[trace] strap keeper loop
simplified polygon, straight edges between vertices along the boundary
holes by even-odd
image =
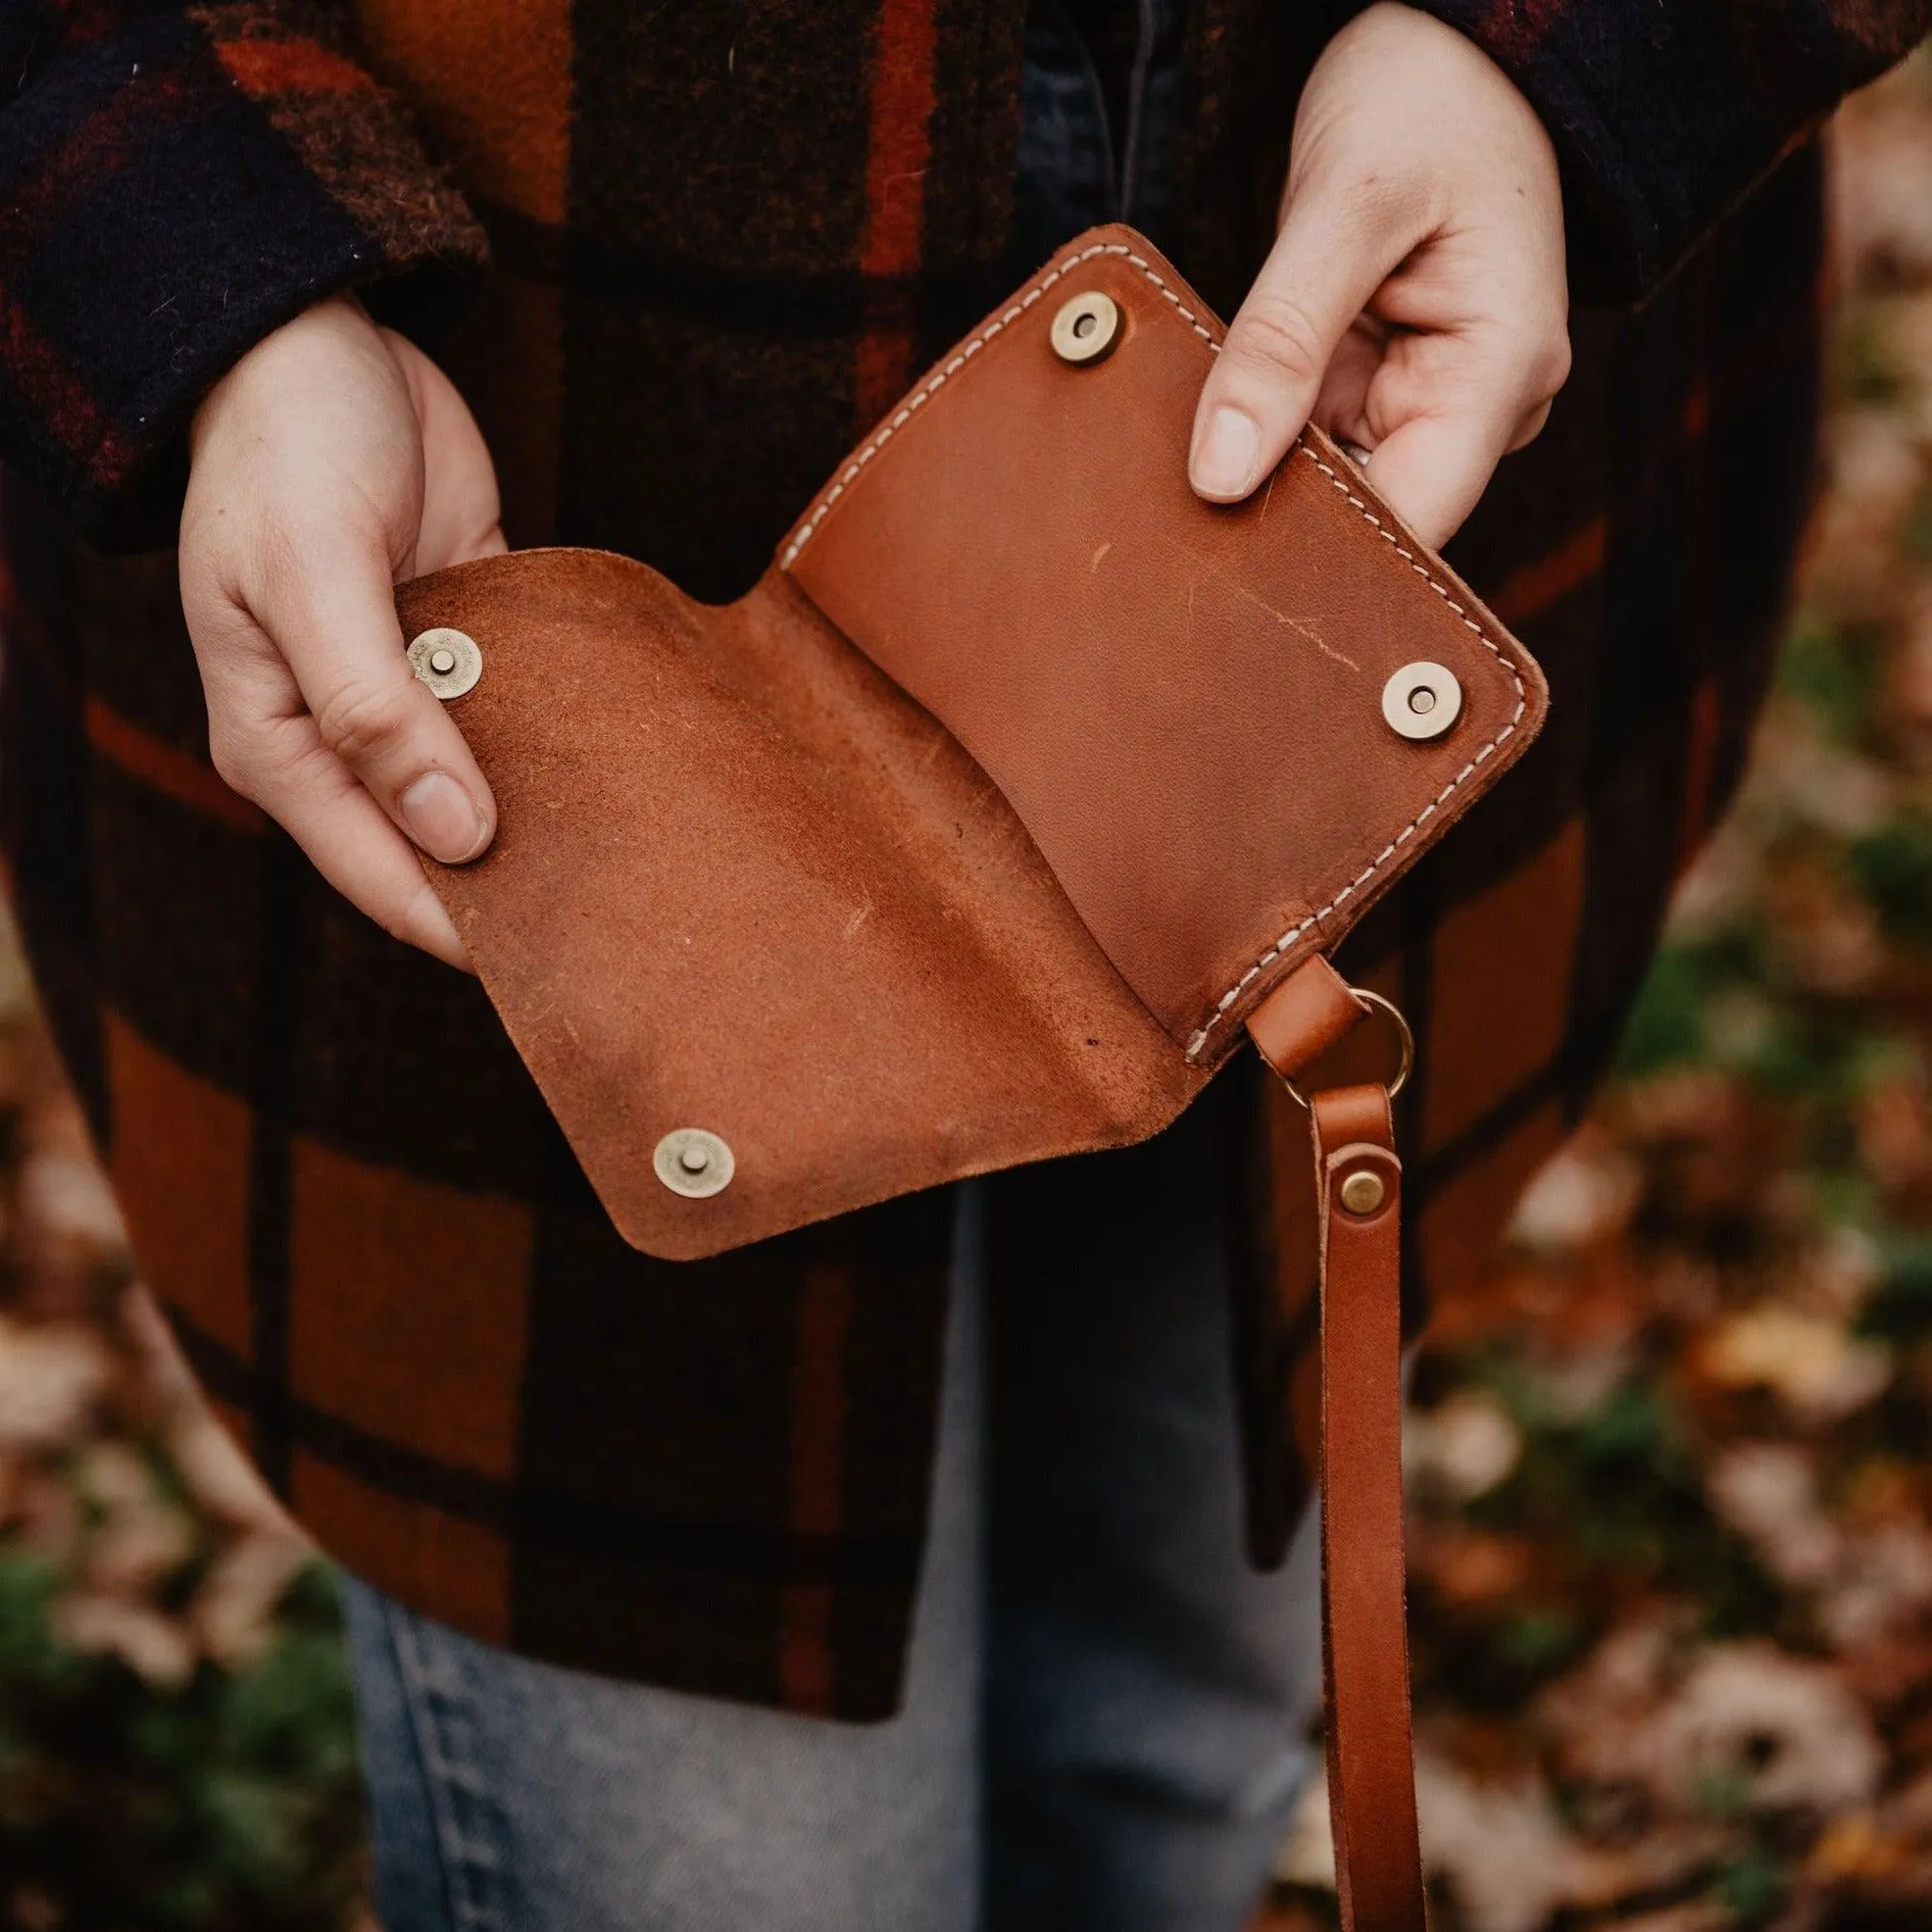
[[[1346,1036],[1364,1018],[1381,1013],[1392,1021],[1398,1035],[1399,1059],[1394,1076],[1386,1082],[1391,1099],[1402,1091],[1410,1078],[1414,1063],[1414,1038],[1406,1017],[1391,1001],[1371,989],[1350,985],[1317,954],[1302,963],[1276,986],[1248,1018],[1247,1027],[1258,1050],[1295,1101],[1306,1110],[1310,1103],[1295,1081],[1312,1063]]]

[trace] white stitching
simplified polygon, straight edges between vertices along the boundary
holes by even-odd
[[[1511,719],[1363,870],[1337,891],[1328,903],[1283,934],[1217,1001],[1214,1010],[1189,1041],[1185,1058],[1192,1063],[1242,992],[1294,943],[1363,886],[1515,730],[1527,708],[1527,695],[1516,668],[1484,629],[1350,487],[1306,442],[1297,442],[1297,453],[1308,458],[1376,531],[1440,597],[1507,670],[1517,694]],[[876,433],[841,473],[801,525],[779,561],[787,571],[833,505],[866,466],[916,411],[995,335],[1022,315],[1057,281],[1097,255],[1117,255],[1138,269],[1216,355],[1221,345],[1147,262],[1122,243],[1095,244],[1056,266],[950,359]]]
[[[1316,925],[1374,875],[1403,843],[1412,836],[1514,731],[1527,710],[1527,695],[1519,671],[1481,625],[1450,594],[1446,586],[1403,545],[1328,464],[1305,443],[1298,443],[1296,452],[1307,457],[1446,604],[1508,671],[1517,700],[1510,719],[1361,873],[1337,891],[1328,903],[1278,938],[1216,1004],[1214,1011],[1189,1041],[1185,1058],[1193,1063],[1241,992],[1310,928]]]
[[[780,568],[787,571],[833,505],[866,465],[921,405],[993,337],[1037,302],[1054,283],[1099,254],[1120,256],[1141,272],[1216,354],[1220,345],[1148,262],[1122,243],[1092,245],[1050,270],[1039,282],[961,348],[876,433],[841,473],[797,531],[780,558]]]

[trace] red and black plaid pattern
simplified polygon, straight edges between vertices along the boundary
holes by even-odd
[[[0,21],[0,61],[15,89],[0,112],[0,450],[76,521],[129,538],[168,541],[179,492],[178,436],[191,404],[249,345],[321,296],[352,284],[477,261],[483,244],[475,223],[416,147],[402,109],[340,50],[323,17],[296,20],[274,0],[217,0],[191,7],[54,0],[7,9]]]
[[[16,903],[49,1011],[112,1168],[143,1262],[214,1397],[298,1512],[354,1568],[434,1615],[556,1660],[799,1709],[873,1717],[894,1705],[922,1535],[950,1229],[946,1197],[912,1199],[703,1264],[664,1264],[625,1249],[601,1213],[478,988],[362,920],[216,775],[168,553],[108,559],[76,545],[31,495],[5,494],[7,676],[0,692],[0,810]],[[69,512],[112,520],[208,376],[310,293],[471,247],[460,216],[387,103],[400,96],[490,233],[494,263],[438,351],[472,402],[499,463],[512,540],[598,543],[643,557],[702,595],[738,591],[857,431],[1005,285],[1021,15],[1016,0],[771,0],[752,8],[525,0],[510,35],[483,0],[363,0],[354,29],[379,92],[277,10],[76,7],[38,22],[24,93],[0,114],[6,181],[55,181],[45,128],[85,99],[124,132],[71,197],[47,184],[0,254],[0,448]],[[1466,1280],[1525,1175],[1582,1106],[1644,966],[1670,882],[1735,778],[1807,494],[1817,341],[1818,173],[1803,151],[1635,319],[1582,318],[1575,375],[1539,445],[1507,462],[1456,558],[1548,668],[1557,703],[1540,745],[1351,941],[1347,964],[1411,1013],[1422,1053],[1406,1104],[1415,1303]],[[1263,57],[1282,12],[1251,0],[1204,0],[1190,25],[1198,89],[1181,262],[1230,308],[1265,240],[1267,150],[1290,126],[1296,64]],[[1251,1071],[1226,1212],[1245,1269],[1243,1368],[1258,1424],[1310,1384],[1310,1313],[1262,1292],[1305,1184],[1291,1119]],[[164,40],[213,108],[151,122],[123,49]],[[40,404],[44,342],[131,452],[108,463],[82,418]],[[1305,1486],[1301,1459],[1257,1427],[1257,1487],[1281,1518]],[[1023,1296],[1050,1297],[1062,1240],[1008,1244]],[[89,290],[81,267],[124,247],[127,288]],[[184,339],[158,352],[151,312],[174,290]]]

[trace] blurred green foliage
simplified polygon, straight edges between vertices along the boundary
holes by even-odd
[[[56,1606],[68,1580],[55,1560],[19,1548],[0,1553],[0,1912],[23,1932],[339,1932],[361,1913],[361,1788],[354,1748],[354,1717],[332,1578],[320,1561],[305,1565],[280,1599],[265,1648],[243,1667],[231,1671],[202,1658],[180,1684],[151,1682],[118,1655],[78,1652],[56,1636]]]

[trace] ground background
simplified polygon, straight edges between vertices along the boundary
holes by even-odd
[[[1410,1446],[1421,1802],[1441,1932],[1900,1932],[1932,1924],[1932,64],[1922,59],[1848,108],[1839,124],[1839,318],[1825,494],[1779,684],[1741,810],[1688,883],[1612,1085],[1575,1144],[1540,1177],[1481,1290],[1443,1313],[1419,1373]],[[0,1932],[362,1932],[360,1810],[347,1682],[328,1576],[275,1514],[188,1388],[129,1276],[114,1214],[9,944],[0,943]],[[1333,1924],[1332,1864],[1317,1792],[1285,1850],[1270,1926]]]

